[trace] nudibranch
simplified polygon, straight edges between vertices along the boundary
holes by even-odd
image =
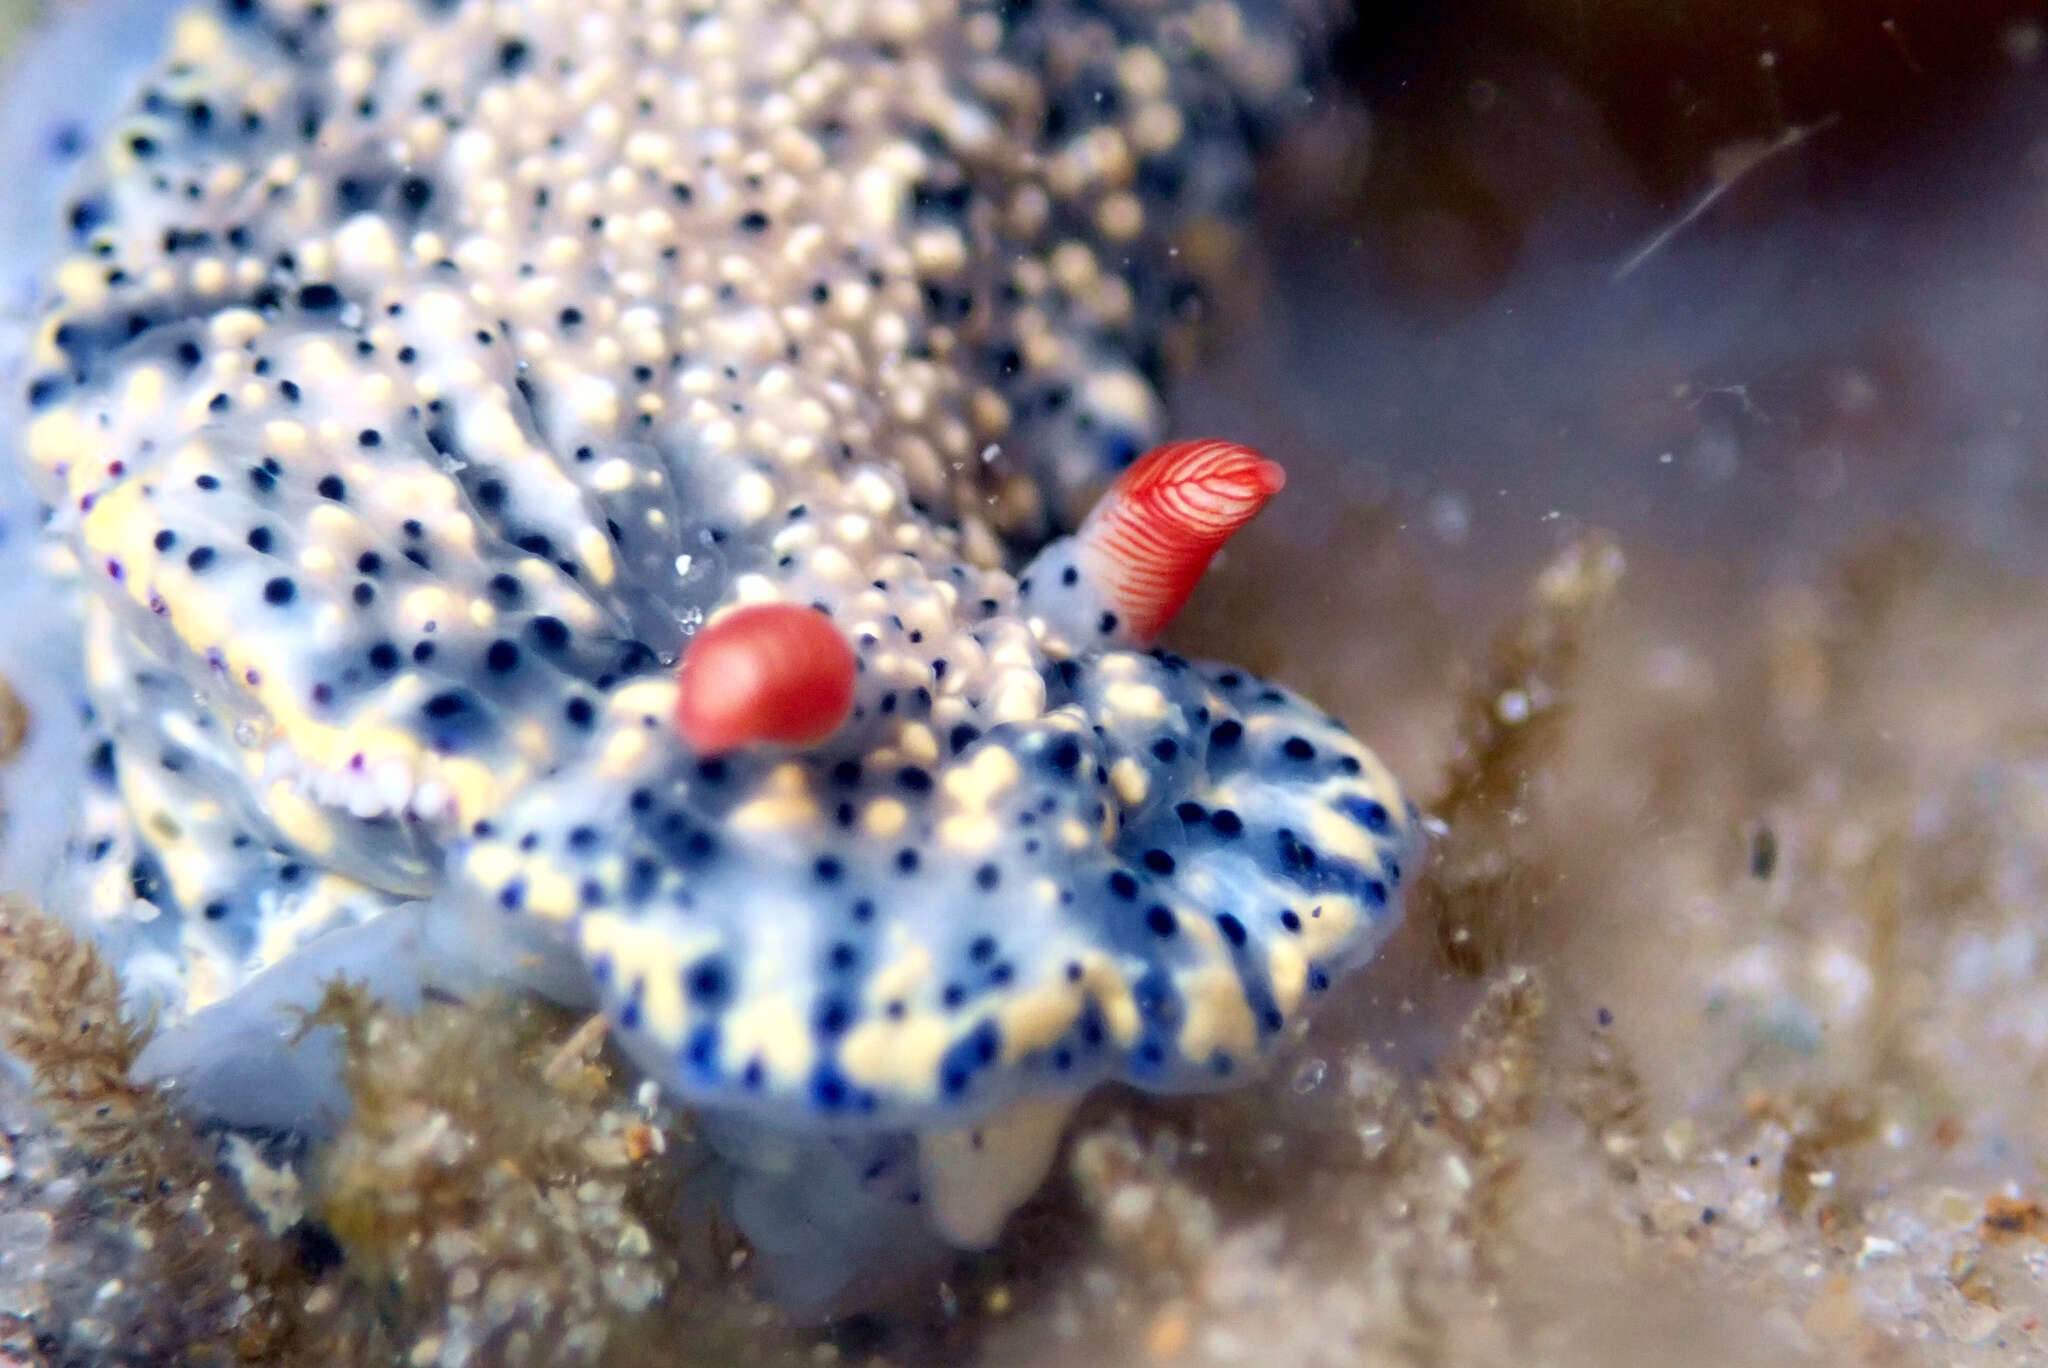
[[[1395,923],[1419,825],[1386,768],[1335,720],[1281,687],[1150,644],[1218,547],[1282,482],[1277,465],[1227,442],[1173,444],[1134,462],[1161,425],[1152,379],[1194,294],[1174,248],[1243,194],[1247,129],[1279,116],[1297,87],[1291,16],[1246,5],[905,0],[227,0],[176,19],[161,63],[103,128],[60,204],[12,433],[76,588],[88,716],[79,822],[52,895],[116,957],[133,997],[167,1026],[152,1056],[230,1118],[287,1110],[307,1095],[272,1056],[323,976],[348,972],[394,994],[500,976],[603,1010],[628,1056],[697,1112],[735,1168],[731,1204],[769,1261],[840,1253],[796,1295],[834,1297],[906,1227],[981,1245],[1037,1184],[1074,1099],[1107,1079],[1161,1091],[1220,1088],[1254,1071],[1316,997],[1372,955]],[[1014,575],[1003,567],[1119,468],[1097,510]]]

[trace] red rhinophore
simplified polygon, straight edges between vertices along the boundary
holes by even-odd
[[[762,741],[805,746],[826,739],[844,723],[853,706],[856,669],[854,653],[842,633],[817,609],[789,604],[760,604],[734,609],[700,630],[686,648],[679,669],[675,719],[683,738],[701,754],[720,754]]]
[[[1129,467],[1093,509],[1077,537],[1082,569],[1117,608],[1125,632],[1142,643],[1156,634],[1179,610],[1217,551],[1285,485],[1283,468],[1248,447],[1212,438],[1157,446]]]

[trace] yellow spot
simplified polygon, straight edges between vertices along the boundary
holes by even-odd
[[[999,1012],[1002,1034],[1004,1063],[1014,1063],[1028,1053],[1052,1046],[1072,1025],[1081,1011],[1080,987],[1060,981],[1017,992],[1001,1005]]]
[[[27,437],[27,448],[31,459],[42,469],[51,470],[67,462],[77,471],[96,444],[74,412],[68,408],[56,410],[37,418],[31,425]]]
[[[1169,707],[1165,695],[1153,685],[1141,682],[1119,681],[1109,685],[1103,692],[1103,705],[1117,722],[1135,721],[1156,722],[1166,717]]]
[[[472,882],[487,888],[498,888],[511,881],[518,873],[519,861],[509,848],[501,844],[492,843],[479,845],[472,848],[465,862],[465,872]]]
[[[954,1038],[945,1019],[934,1013],[920,1012],[899,1021],[873,1016],[852,1028],[841,1043],[839,1059],[849,1079],[859,1087],[917,1095],[931,1092],[943,1057]]]
[[[566,921],[574,915],[579,904],[574,884],[557,870],[534,862],[529,869],[523,907],[529,913],[556,922]]]
[[[815,1053],[814,1038],[805,1014],[789,995],[747,999],[736,1009],[727,1013],[721,1023],[722,1049],[730,1060],[761,1060],[771,1078],[788,1087],[797,1084],[810,1075]]]
[[[818,814],[818,807],[808,794],[793,795],[768,795],[753,800],[733,810],[727,819],[735,830],[747,832],[766,832],[794,830],[815,820]]]
[[[1220,937],[1214,926],[1205,918],[1181,917],[1182,930],[1203,947],[1199,966],[1176,975],[1176,982],[1183,996],[1185,1015],[1178,1042],[1184,1055],[1193,1062],[1205,1064],[1219,1048],[1242,1060],[1254,1052],[1257,1038],[1255,1022],[1239,977],[1220,943]]]
[[[1336,856],[1375,870],[1379,862],[1378,850],[1370,835],[1357,823],[1327,808],[1318,807],[1310,817],[1309,830],[1320,853]]]
[[[1149,780],[1144,770],[1133,758],[1127,756],[1118,760],[1111,766],[1110,777],[1112,785],[1125,806],[1134,807],[1144,802],[1149,793]]]
[[[599,761],[598,773],[605,778],[618,778],[629,774],[638,764],[650,747],[645,731],[634,729],[617,731],[606,742]]]
[[[942,782],[944,792],[963,808],[986,810],[1012,788],[1021,776],[1020,767],[1009,751],[999,746],[989,746],[980,750],[967,765],[955,767],[946,773]]]
[[[615,913],[592,912],[576,923],[579,943],[586,960],[602,953],[610,959],[621,988],[640,983],[640,1016],[643,1030],[657,1041],[672,1046],[681,1042],[689,1021],[682,995],[682,966],[717,948],[717,938],[710,932],[682,927],[667,919],[626,919]]]
[[[973,853],[985,850],[999,839],[1002,829],[996,820],[984,812],[953,814],[941,820],[936,829],[937,838],[947,848],[963,853]]]
[[[672,679],[663,678],[646,680],[629,685],[613,694],[607,710],[612,718],[625,720],[629,726],[646,716],[661,718],[669,716],[673,711],[676,699],[676,685]]]
[[[891,798],[878,798],[868,804],[862,816],[863,827],[869,835],[878,839],[891,839],[900,834],[907,824],[908,812],[903,803]]]
[[[1303,927],[1300,939],[1304,954],[1312,958],[1320,957],[1336,950],[1351,934],[1357,919],[1357,906],[1351,899],[1332,893],[1316,903],[1303,918]]]
[[[1299,1007],[1306,984],[1307,970],[1306,958],[1292,941],[1283,937],[1275,937],[1269,942],[1268,971],[1276,1006],[1286,1016],[1292,1017]]]
[[[287,838],[315,857],[324,857],[331,853],[334,843],[334,833],[326,814],[316,805],[293,790],[286,781],[281,780],[271,784],[266,801],[266,809],[273,822]]]
[[[1111,1036],[1121,1045],[1130,1045],[1137,1037],[1141,1028],[1140,1016],[1127,981],[1104,954],[1097,952],[1084,957],[1081,986],[1100,1005]]]
[[[906,944],[899,946],[896,957],[880,967],[870,978],[865,993],[871,1007],[881,1010],[891,1001],[908,998],[931,976],[932,956],[922,945]],[[900,941],[908,939],[899,933],[893,939]]]

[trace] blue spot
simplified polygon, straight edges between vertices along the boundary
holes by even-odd
[[[820,1007],[815,1023],[815,1029],[820,1036],[830,1040],[844,1033],[852,1022],[853,1012],[851,1006],[843,1000],[835,998],[826,1000]]]
[[[1383,834],[1390,828],[1390,815],[1384,805],[1377,801],[1353,795],[1341,799],[1337,804],[1338,809],[1367,829],[1377,834]]]
[[[53,127],[49,132],[49,147],[53,156],[60,160],[68,161],[76,158],[85,151],[88,139],[85,129],[77,122],[68,120]]]
[[[949,1048],[942,1057],[940,1074],[942,1091],[949,1097],[956,1097],[966,1091],[975,1073],[994,1063],[1000,1051],[1001,1036],[998,1028],[992,1020],[984,1020],[972,1032]]]
[[[1179,1018],[1179,1009],[1171,978],[1163,971],[1155,968],[1147,972],[1133,987],[1133,1001],[1139,1012],[1147,1019],[1164,1025],[1176,1022]]]
[[[1091,999],[1085,1011],[1080,1024],[1081,1041],[1087,1048],[1098,1048],[1103,1044],[1105,1037],[1105,1029],[1098,1005]]]
[[[1140,454],[1141,448],[1138,440],[1128,432],[1118,430],[1110,433],[1105,437],[1103,445],[1103,459],[1109,470],[1121,470],[1132,464]]]
[[[831,1064],[821,1064],[814,1073],[811,1083],[811,1094],[814,1105],[824,1111],[837,1111],[845,1107],[850,1099],[851,1091],[844,1077]]]
[[[722,1004],[728,993],[729,979],[723,964],[714,959],[707,959],[692,967],[688,973],[686,983],[688,993],[693,1002],[705,1007],[715,1009]]]
[[[489,728],[487,716],[476,698],[465,690],[453,689],[434,695],[422,705],[420,711],[427,724],[424,729],[431,748],[440,753],[455,753],[467,749],[484,736]]]
[[[692,1033],[683,1051],[683,1059],[691,1075],[706,1082],[717,1081],[718,1028],[715,1024],[707,1023],[696,1028]]]

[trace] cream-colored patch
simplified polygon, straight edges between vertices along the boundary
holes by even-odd
[[[1069,1097],[1025,1099],[1011,1104],[975,1127],[927,1133],[918,1137],[919,1170],[928,1216],[942,1235],[963,1248],[986,1248],[993,1243],[1012,1212],[1038,1188],[1056,1154],[1064,1129],[1079,1099]]]

